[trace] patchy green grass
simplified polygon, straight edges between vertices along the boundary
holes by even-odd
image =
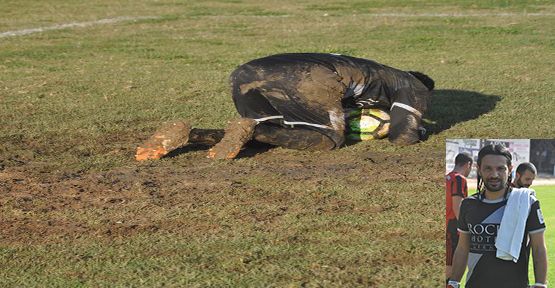
[[[242,286],[375,287],[394,286],[436,287],[443,284],[443,154],[445,138],[554,138],[554,110],[555,6],[549,1],[296,1],[80,1],[5,1],[0,8],[0,32],[125,16],[155,16],[159,18],[59,30],[0,39],[0,207],[0,226],[7,231],[0,236],[0,264],[0,286]],[[198,126],[212,128],[223,127],[228,119],[237,115],[229,94],[228,75],[236,66],[251,59],[275,53],[298,52],[338,52],[372,59],[400,69],[423,71],[435,79],[437,88],[427,126],[434,133],[427,142],[408,147],[396,147],[385,141],[358,144],[330,153],[313,153],[280,149],[226,163],[204,160],[204,151],[194,151],[153,163],[138,164],[133,161],[134,148],[164,121],[183,117]],[[486,14],[490,16],[434,17],[433,13]],[[419,17],[378,16],[382,13],[423,14]],[[546,13],[532,17],[524,12]]]
[[[547,228],[545,232],[545,239],[547,248],[548,256],[548,275],[547,279],[555,279],[555,271],[553,268],[555,257],[555,232],[553,228],[555,225],[555,185],[541,186],[537,186],[533,186],[533,187],[540,202],[542,212]],[[534,266],[530,265],[529,272],[529,277],[530,281],[534,281],[533,267]]]

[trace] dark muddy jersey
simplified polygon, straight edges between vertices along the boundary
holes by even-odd
[[[255,119],[259,122],[267,121],[292,126],[300,125],[321,131],[334,140],[339,146],[343,143],[346,124],[344,117],[344,108],[380,108],[391,111],[390,139],[402,135],[409,139],[418,138],[417,131],[421,115],[425,112],[432,93],[415,77],[411,74],[370,60],[341,55],[318,53],[291,53],[274,55],[250,61],[242,65],[233,72],[231,76],[233,99],[239,113],[244,117]]]
[[[330,93],[338,93],[329,99],[340,100],[344,107],[362,107],[366,108],[377,107],[389,109],[394,102],[399,102],[413,107],[422,113],[426,110],[431,92],[417,79],[407,72],[384,65],[371,60],[336,54],[316,53],[289,53],[287,54],[279,54],[253,60],[243,65],[258,67],[264,67],[261,71],[266,76],[275,76],[273,77],[264,77],[280,87],[291,86],[291,90],[303,90],[298,80],[311,81],[319,86],[326,86],[331,89]],[[325,95],[310,95],[310,93],[302,93],[307,99],[289,99],[294,101],[305,100],[320,102],[316,98],[325,99]],[[335,81],[339,82],[342,86],[335,86]],[[310,92],[309,88],[305,87],[305,92]],[[276,79],[281,81],[284,83],[276,83]]]
[[[538,233],[545,230],[545,224],[542,217],[539,202],[534,196],[530,196],[532,205],[527,220],[518,262],[502,260],[496,257],[495,241],[507,202],[506,198],[495,200],[482,199],[481,195],[475,194],[463,200],[460,211],[458,225],[458,229],[460,233],[470,234],[470,251],[468,260],[467,283],[465,287],[486,287],[523,288],[528,286],[528,268],[529,256],[527,250],[528,234]]]

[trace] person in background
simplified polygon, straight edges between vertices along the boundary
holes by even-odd
[[[512,182],[512,186],[516,188],[529,188],[532,184],[537,174],[537,170],[533,163],[528,162],[524,162],[519,165],[516,170],[515,177],[514,181]]]
[[[472,168],[473,160],[469,153],[459,153],[455,158],[455,166],[453,170],[445,176],[446,182],[446,277],[449,277],[451,273],[453,255],[457,246],[458,241],[457,222],[459,214],[459,210],[462,200],[468,196],[468,190],[466,177],[470,174]]]

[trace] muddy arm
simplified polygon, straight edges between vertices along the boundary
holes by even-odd
[[[391,121],[389,133],[389,140],[395,144],[404,145],[409,145],[417,143],[421,140],[422,133],[420,129],[423,114],[426,107],[428,92],[421,95],[408,88],[398,90],[393,98],[394,100],[390,113]]]

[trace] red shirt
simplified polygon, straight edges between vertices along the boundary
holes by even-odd
[[[446,218],[447,222],[450,220],[457,220],[453,209],[452,196],[459,196],[463,198],[466,198],[468,194],[468,190],[466,178],[458,172],[453,171],[446,175]]]

